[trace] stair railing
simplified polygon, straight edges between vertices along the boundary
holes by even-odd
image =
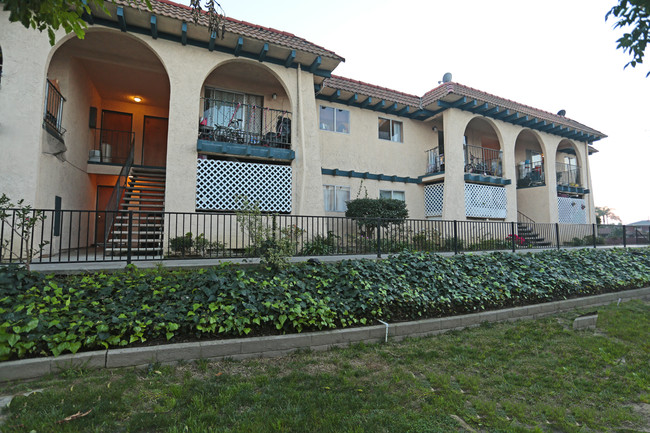
[[[117,214],[122,196],[128,182],[128,178],[134,161],[134,138],[132,138],[128,155],[118,177],[114,188],[105,210],[106,214],[106,218],[104,238],[105,245],[108,245],[108,240],[115,218]]]
[[[530,218],[524,214],[518,211],[517,210],[518,219],[517,217],[517,222],[520,223],[531,224],[535,224],[535,221]]]

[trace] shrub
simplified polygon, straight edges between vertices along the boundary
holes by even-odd
[[[339,249],[338,245],[341,238],[340,236],[336,235],[332,231],[328,231],[327,236],[317,235],[312,238],[312,240],[305,243],[301,251],[301,255],[328,255],[337,253]]]
[[[378,224],[382,227],[386,228],[393,224],[403,224],[408,215],[405,202],[400,200],[380,198],[376,199],[366,198],[358,198],[347,202],[346,218],[347,217],[355,220],[363,236],[372,237]]]

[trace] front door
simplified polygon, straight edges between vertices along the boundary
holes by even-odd
[[[103,244],[105,239],[105,234],[106,214],[105,210],[111,197],[114,186],[97,186],[96,213],[96,226],[95,240],[96,244]]]
[[[160,167],[166,167],[167,136],[168,126],[168,119],[148,116],[144,116],[143,144],[142,165]]]
[[[101,161],[108,163],[124,164],[128,156],[132,142],[132,114],[106,110],[102,110],[101,149]]]

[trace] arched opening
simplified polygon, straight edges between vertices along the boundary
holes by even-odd
[[[556,177],[558,201],[558,222],[568,224],[586,224],[589,220],[587,216],[588,209],[587,208],[588,204],[583,195],[587,192],[584,188],[582,180],[581,167],[579,163],[579,154],[576,147],[572,141],[564,139],[559,144],[556,153]]]
[[[134,165],[162,167],[166,165],[167,126],[170,86],[167,73],[161,61],[147,45],[133,36],[115,31],[98,30],[88,31],[84,39],[70,38],[60,46],[52,56],[47,72],[48,88],[46,111],[46,122],[62,127],[61,134],[65,133],[68,152],[84,152],[90,164],[123,165],[132,153]],[[65,102],[65,108],[57,111],[49,107],[59,108],[56,98]]]
[[[287,92],[281,82],[265,66],[246,61],[232,61],[219,66],[205,80],[202,88],[200,129],[198,138],[215,142],[240,144],[281,149],[291,149],[291,102]]]
[[[495,129],[488,121],[482,118],[474,118],[468,124],[465,130],[464,137],[465,173],[473,173],[497,177],[503,177],[502,152],[499,138]]]
[[[291,102],[288,92],[283,84],[269,68],[256,62],[241,60],[234,60],[220,65],[208,75],[203,84],[200,105],[197,174],[196,210],[229,211],[243,209],[247,203],[255,203],[262,212],[290,213],[292,209],[292,172],[291,163],[294,158],[292,147],[292,123]]]
[[[574,144],[569,140],[563,140],[559,143],[556,155],[556,168],[557,182],[558,186],[572,187],[573,188],[582,186],[579,161],[577,150]]]
[[[530,130],[523,130],[518,136],[515,143],[515,160],[517,167],[517,187],[522,188],[545,186],[544,154],[541,144],[537,136]]]

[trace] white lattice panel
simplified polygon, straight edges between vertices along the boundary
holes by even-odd
[[[424,188],[424,198],[425,216],[428,217],[438,216],[442,216],[443,207],[444,201],[443,199],[444,195],[444,183],[438,183],[440,184],[426,185]]]
[[[558,205],[559,223],[572,224],[587,224],[586,203],[584,199],[564,197],[558,197]]]
[[[465,200],[466,216],[470,217],[491,218],[503,219],[506,218],[507,206],[506,191],[504,187],[494,186],[479,184],[465,183]]]
[[[238,210],[240,206],[240,200],[243,196],[251,203],[258,203],[261,211],[282,212],[291,212],[292,206],[292,170],[290,166],[201,159],[197,159],[197,166],[196,209],[201,210]]]

